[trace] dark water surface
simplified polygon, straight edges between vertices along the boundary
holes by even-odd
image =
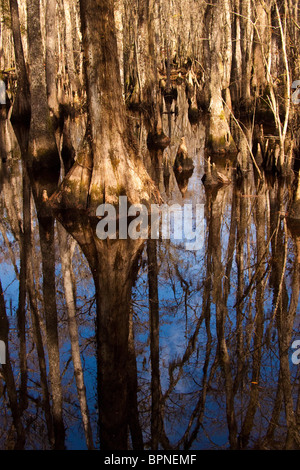
[[[189,252],[182,243],[174,240],[145,241],[135,262],[136,268],[128,273],[132,278],[129,328],[130,370],[120,370],[120,364],[110,364],[103,387],[108,395],[115,382],[114,373],[124,374],[123,383],[130,383],[130,398],[127,402],[128,422],[135,422],[134,436],[142,434],[145,449],[150,449],[156,441],[159,448],[190,449],[220,449],[237,448],[280,449],[296,447],[300,415],[299,384],[299,366],[293,363],[293,342],[299,338],[299,286],[300,232],[286,217],[291,197],[291,183],[275,179],[259,183],[251,172],[239,185],[235,182],[217,187],[206,187],[202,182],[208,156],[205,152],[205,125],[201,122],[192,126],[188,119],[187,104],[184,94],[179,92],[178,103],[179,114],[171,117],[171,144],[161,156],[150,154],[146,146],[146,129],[138,117],[133,116],[143,156],[167,203],[204,204],[204,237],[201,249]],[[1,196],[1,261],[0,274],[9,326],[9,350],[16,390],[20,389],[19,345],[17,319],[20,268],[19,251],[20,227],[22,223],[22,172],[19,149],[10,123],[1,121],[2,134],[5,138],[6,155],[2,155],[0,178]],[[109,422],[111,410],[99,408],[97,399],[98,381],[95,328],[96,304],[94,283],[88,263],[80,248],[69,239],[69,248],[73,250],[73,286],[76,293],[76,316],[88,404],[95,446],[99,447],[98,424],[100,411]],[[64,421],[66,429],[66,448],[82,450],[86,447],[74,376],[58,239],[56,231],[56,277]],[[49,449],[42,398],[40,375],[30,313],[31,303],[27,300],[26,327],[28,376],[27,391],[28,404],[22,415],[28,449]],[[9,391],[0,369],[0,449],[13,447],[15,433],[9,401]],[[33,210],[32,232],[33,236],[35,292],[42,326],[41,330],[46,351],[41,282],[42,273],[37,219]],[[188,152],[194,163],[194,171],[188,180],[177,182],[172,167],[181,136],[185,137]],[[107,286],[127,282],[120,265],[112,269],[103,264],[103,276],[107,278]],[[124,300],[109,289],[102,293],[103,302],[116,304]],[[115,331],[114,338],[102,336],[100,341],[119,348],[119,331]],[[230,176],[236,161],[223,158],[221,168]],[[168,114],[163,114],[164,132],[169,130]],[[73,136],[76,142],[83,133],[79,128]],[[118,390],[112,389],[114,400],[118,400]],[[120,402],[125,397],[120,389]]]

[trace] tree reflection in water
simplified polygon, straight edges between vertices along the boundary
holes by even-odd
[[[56,365],[60,370],[66,438],[59,446],[68,448],[137,449],[292,449],[299,448],[298,424],[300,419],[299,378],[298,368],[291,361],[293,339],[298,339],[300,232],[296,224],[291,224],[286,217],[291,198],[289,181],[257,181],[251,171],[241,183],[205,188],[201,181],[205,168],[204,145],[206,128],[201,123],[191,126],[183,113],[178,117],[172,133],[172,143],[162,157],[168,160],[168,189],[164,195],[171,201],[205,203],[205,230],[204,247],[197,252],[188,252],[180,243],[164,240],[143,242],[129,241],[100,242],[96,236],[95,221],[77,214],[57,214],[55,238],[56,283],[60,356]],[[28,193],[20,191],[23,180],[25,190],[29,184],[22,167],[18,143],[9,122],[1,121],[1,185],[1,268],[0,339],[8,344],[7,364],[1,366],[0,385],[1,414],[0,421],[0,445],[2,449],[22,448],[45,449],[55,446],[53,395],[51,388],[45,321],[39,227],[33,204],[29,207]],[[178,186],[171,166],[183,131],[196,168],[182,191]],[[157,181],[163,184],[166,167],[166,163],[155,169]],[[25,308],[25,328],[20,321],[20,308]],[[23,238],[30,236],[25,256]],[[76,380],[82,368],[84,383]],[[66,234],[65,229],[76,240],[72,243]],[[25,197],[28,211],[22,209]],[[73,354],[80,347],[80,357]]]

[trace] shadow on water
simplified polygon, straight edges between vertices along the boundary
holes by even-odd
[[[289,184],[279,179],[258,181],[252,168],[246,168],[245,177],[237,182],[238,158],[228,161],[205,154],[205,126],[201,121],[191,124],[188,118],[188,102],[179,89],[176,104],[179,111],[163,115],[163,127],[172,131],[170,145],[163,150],[149,152],[143,119],[136,130],[145,162],[167,204],[204,204],[204,225],[203,242],[197,251],[190,251],[177,239],[100,241],[96,233],[97,219],[78,213],[57,213],[55,238],[56,282],[60,360],[64,424],[66,431],[66,447],[70,449],[86,448],[85,419],[89,418],[95,447],[105,450],[132,449],[298,449],[300,444],[298,425],[300,417],[299,374],[292,345],[299,337],[299,287],[300,227],[286,218],[292,196]],[[22,368],[19,316],[20,301],[19,286],[24,276],[19,268],[24,227],[22,183],[22,162],[16,137],[7,121],[1,121],[1,184],[1,294],[0,340],[4,340],[8,350],[7,363],[0,368],[1,433],[0,448],[23,448],[43,449],[52,447],[53,404],[48,386],[48,358],[44,331],[45,323],[43,300],[41,257],[38,224],[32,203],[31,209],[30,262],[26,280],[26,354],[27,376]],[[62,225],[77,243],[69,241],[67,252],[70,260],[70,282],[78,331],[77,344],[80,350],[89,415],[83,416],[76,383],[71,351],[75,340],[70,341],[70,311],[62,252],[59,247]],[[175,164],[183,136],[187,153],[194,165],[186,171],[179,171]],[[211,170],[216,184],[204,184]],[[23,407],[22,390],[26,393],[27,404]]]

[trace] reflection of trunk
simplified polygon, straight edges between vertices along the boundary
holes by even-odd
[[[127,373],[130,357],[128,351],[130,305],[135,263],[141,243],[126,240],[114,243],[104,243],[100,248],[98,244],[97,257],[97,269],[93,271],[96,289],[97,311],[97,329],[98,387],[100,434],[100,445],[102,450],[126,450],[128,445],[128,426],[129,422],[128,395],[128,377]]]
[[[89,412],[86,397],[86,392],[80,353],[78,331],[76,316],[76,302],[74,297],[74,293],[72,279],[72,246],[68,237],[68,235],[63,227],[59,227],[58,230],[60,250],[63,279],[65,296],[68,314],[69,332],[71,344],[73,366],[81,412],[86,442],[87,446],[89,450],[93,449],[93,442],[91,426],[89,416]]]
[[[130,411],[128,404],[133,399],[128,397],[129,390],[133,388],[132,348],[129,344],[130,307],[132,287],[136,276],[137,261],[144,241],[126,240],[112,240],[100,241],[96,235],[96,221],[84,215],[76,217],[76,213],[72,212],[69,217],[67,213],[58,213],[57,217],[70,234],[76,239],[87,259],[93,275],[95,285],[97,313],[96,324],[97,358],[99,426],[100,446],[101,450],[126,450],[128,446],[128,424],[131,430],[134,424],[129,416]]]
[[[216,306],[216,325],[218,341],[218,355],[224,378],[225,384],[226,408],[227,421],[229,433],[229,440],[231,449],[235,449],[237,444],[236,439],[237,427],[234,409],[234,402],[233,383],[231,369],[231,364],[225,336],[225,324],[227,313],[227,307],[224,300],[223,291],[222,280],[224,276],[223,269],[221,247],[222,247],[221,240],[222,202],[222,193],[218,192],[216,199],[212,204],[212,211],[209,230],[210,230],[213,270],[214,281],[213,296],[213,300]]]
[[[223,21],[222,2],[216,0],[213,5],[208,6],[208,20],[208,31],[210,54],[210,101],[209,110],[210,112],[209,125],[206,146],[211,152],[216,153],[222,151],[231,152],[235,152],[236,148],[229,127],[223,105],[222,96],[222,80],[221,71],[223,67],[222,46],[222,36],[220,33],[220,17]]]
[[[63,5],[64,5],[65,25],[65,33],[66,55],[66,59],[68,71],[68,75],[70,83],[70,88],[71,96],[79,91],[80,83],[76,70],[75,65],[74,59],[73,36],[73,26],[71,18],[71,9],[72,5],[70,4],[70,0],[64,0]]]
[[[142,431],[139,420],[138,397],[137,369],[135,348],[134,339],[133,326],[132,311],[130,315],[129,334],[129,346],[128,369],[128,405],[129,415],[128,419],[131,436],[133,450],[143,450],[144,447]]]
[[[1,281],[0,282],[0,340],[3,341],[6,347],[6,364],[2,364],[2,370],[4,378],[6,383],[9,402],[9,405],[11,409],[12,417],[17,436],[15,446],[14,448],[20,450],[24,448],[25,441],[25,437],[24,430],[21,420],[21,414],[17,396],[17,391],[12,368],[10,360],[8,342],[9,330],[9,326],[8,319],[6,313],[6,309],[3,291]]]
[[[48,385],[47,370],[45,354],[41,329],[41,322],[36,297],[36,292],[33,275],[32,263],[29,261],[27,273],[28,277],[27,282],[28,295],[30,304],[31,316],[33,328],[34,343],[36,347],[40,371],[40,376],[43,401],[43,406],[45,414],[45,419],[47,427],[49,441],[52,448],[54,444],[53,426],[50,402],[50,395]],[[32,253],[32,247],[30,243],[30,247],[29,260]]]
[[[48,432],[49,441],[53,446],[53,429],[50,402],[50,397],[48,388],[47,371],[43,340],[41,332],[41,321],[36,298],[36,291],[41,290],[35,286],[33,271],[33,260],[36,260],[36,256],[34,256],[32,244],[31,223],[31,200],[30,181],[27,170],[25,165],[23,165],[23,179],[24,205],[23,211],[24,224],[23,233],[21,241],[25,248],[27,260],[26,265],[26,287],[28,294],[28,299],[30,307],[33,330],[34,343],[36,347],[40,371],[40,376],[43,399],[43,406],[45,414],[45,419]],[[14,129],[21,149],[22,162],[26,161],[28,142],[28,129],[19,126]]]
[[[293,325],[297,309],[299,294],[299,284],[298,263],[296,262],[294,267],[293,288],[290,306],[287,313],[284,304],[279,311],[277,317],[277,323],[279,342],[280,366],[280,370],[282,378],[282,388],[283,392],[286,418],[287,426],[288,430],[285,447],[288,450],[299,449],[300,445],[300,440],[298,427],[295,415],[294,408],[290,368],[290,360],[289,353],[292,337],[292,333]]]
[[[268,428],[265,436],[263,440],[263,445],[268,447],[272,442],[274,438],[275,431],[276,431],[279,425],[279,421],[282,410],[283,395],[282,388],[281,376],[279,376],[278,384],[271,418],[270,419]]]
[[[56,297],[55,268],[54,233],[54,222],[52,217],[38,217],[39,223],[40,242],[42,257],[43,283],[43,293],[45,317],[47,340],[49,367],[53,405],[52,405],[55,440],[55,448],[59,449],[64,447],[64,443],[65,433],[62,414],[62,407],[63,403],[60,372],[60,361],[57,318]]]
[[[160,374],[159,365],[159,310],[158,287],[157,281],[158,271],[157,263],[156,242],[155,240],[149,240],[147,244],[148,264],[149,299],[150,313],[150,346],[151,368],[151,394],[152,398],[151,421],[151,450],[157,450],[160,441],[161,427],[161,411],[160,407],[161,397]]]
[[[30,236],[31,234],[31,221],[30,204],[31,192],[26,172],[25,164],[23,162],[23,230],[20,234],[20,265],[19,288],[19,303],[17,312],[18,326],[18,333],[20,345],[20,351],[19,355],[20,359],[20,366],[21,382],[20,386],[21,398],[21,405],[22,409],[26,409],[28,404],[27,393],[27,367],[26,344],[26,285],[27,275],[28,253],[28,248],[31,242]]]
[[[256,319],[254,327],[253,352],[252,375],[250,397],[246,414],[239,437],[239,445],[241,449],[244,449],[248,444],[251,431],[253,427],[255,414],[257,410],[259,397],[259,384],[262,353],[262,347],[264,327],[264,286],[263,282],[264,272],[264,265],[263,260],[265,256],[265,200],[264,193],[265,189],[263,188],[258,198],[256,208],[256,221],[257,233],[256,237],[257,253],[257,260],[258,266],[256,271],[256,275],[258,279],[256,285],[256,299],[255,303],[256,313]]]
[[[286,270],[287,256],[287,230],[285,220],[284,223],[284,231],[280,226],[276,239],[276,243],[273,244],[273,261],[274,269],[273,278],[274,300],[274,316],[276,313],[276,321],[278,333],[279,352],[280,362],[280,375],[285,409],[287,428],[288,429],[285,446],[286,450],[299,448],[300,440],[294,408],[290,368],[290,361],[289,352],[292,339],[293,326],[298,305],[299,293],[299,268],[297,260],[294,263],[294,270],[292,282],[292,291],[290,305],[288,307],[288,294],[284,280],[284,275]],[[285,246],[284,252],[281,246]],[[281,200],[279,192],[279,200]]]
[[[210,375],[208,374],[209,370],[209,364],[211,356],[212,348],[211,319],[211,302],[212,280],[212,265],[211,260],[212,252],[210,247],[212,242],[212,237],[210,233],[207,241],[206,258],[206,272],[203,291],[202,304],[202,312],[197,324],[194,334],[191,337],[186,352],[180,365],[181,367],[181,373],[183,367],[190,357],[197,344],[196,339],[197,339],[204,320],[207,339],[206,346],[205,360],[203,367],[203,372],[202,387],[199,393],[199,398],[192,414],[186,431],[176,448],[180,448],[183,443],[185,451],[190,449],[195,439],[197,439],[199,430],[203,423],[207,393],[208,393],[211,380],[215,372],[216,360],[212,367]],[[170,384],[175,388],[181,374],[178,375],[178,380],[172,384],[172,379],[170,379]],[[192,429],[192,424],[195,420],[195,425]],[[169,365],[169,373],[172,369]]]
[[[138,78],[139,82],[140,102],[149,104],[153,104],[153,92],[155,88],[154,81],[154,71],[152,66],[152,62],[154,58],[154,46],[152,37],[151,18],[152,0],[138,0],[138,17],[136,45],[137,65]]]

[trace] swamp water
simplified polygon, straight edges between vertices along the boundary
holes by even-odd
[[[178,95],[179,115],[171,114],[171,145],[160,155],[153,155],[147,149],[145,128],[136,116],[132,114],[144,159],[167,204],[204,204],[204,241],[199,251],[188,251],[181,243],[171,240],[145,241],[134,248],[134,263],[125,275],[121,264],[103,264],[103,275],[107,283],[107,290],[101,293],[103,303],[118,306],[124,300],[122,288],[131,276],[126,296],[130,295],[130,313],[127,325],[120,324],[109,336],[95,333],[96,302],[94,281],[87,260],[79,246],[69,238],[69,247],[72,252],[72,279],[76,300],[76,316],[89,412],[95,448],[99,447],[99,413],[103,424],[113,420],[118,425],[118,411],[99,406],[99,369],[102,375],[100,387],[105,387],[105,399],[110,395],[126,407],[119,420],[127,419],[129,448],[142,439],[145,449],[162,448],[195,450],[239,448],[280,449],[296,446],[294,437],[300,417],[299,365],[293,363],[293,342],[299,339],[299,286],[300,230],[286,219],[291,195],[290,185],[275,178],[259,183],[251,170],[243,182],[209,187],[202,183],[208,157],[205,153],[205,125],[201,122],[190,125],[184,92]],[[1,121],[2,134],[5,138],[6,155],[2,155],[0,178],[1,196],[1,260],[0,275],[9,327],[9,341],[10,361],[17,390],[21,390],[17,314],[19,294],[20,259],[19,242],[22,219],[22,171],[18,146],[10,123]],[[63,395],[63,411],[67,449],[82,449],[86,447],[74,376],[58,239],[56,231],[56,276],[61,375]],[[39,369],[30,312],[31,304],[27,300],[26,327],[28,376],[27,381],[27,406],[21,414],[25,430],[25,448],[32,449],[50,448],[46,427]],[[0,449],[11,448],[15,433],[9,401],[9,391],[0,369]],[[32,209],[33,265],[36,301],[39,311],[43,343],[46,349],[43,312],[42,273],[37,219]],[[181,136],[185,137],[188,153],[194,164],[194,171],[186,179],[175,176],[172,168]],[[100,346],[114,353],[97,367],[97,350]],[[230,177],[235,162],[222,157],[220,169]],[[163,114],[164,131],[169,128],[169,115]],[[126,351],[127,362],[121,362],[125,346],[130,352]],[[124,331],[128,331],[128,342],[123,343]],[[114,300],[111,286],[118,286]],[[110,435],[113,450],[115,435]],[[126,390],[115,387],[124,384]],[[19,391],[17,401],[23,400]]]

